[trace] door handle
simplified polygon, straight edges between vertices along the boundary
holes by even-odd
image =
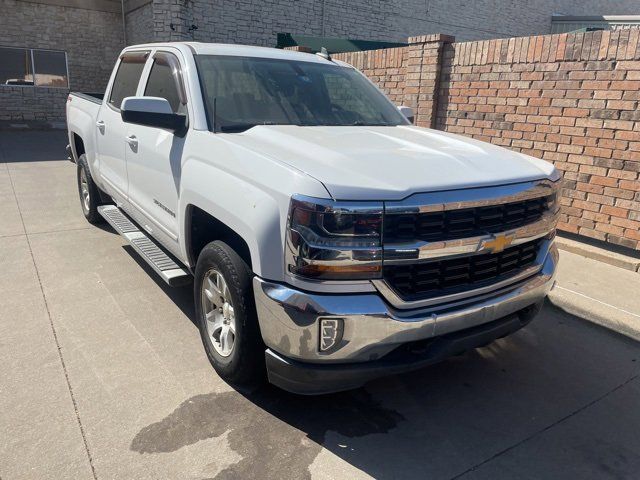
[[[105,125],[104,121],[97,121],[96,124],[97,127],[100,132],[100,133],[104,133],[105,129]]]
[[[138,145],[138,140],[136,136],[135,135],[131,135],[125,138],[126,141],[130,146],[133,150],[136,150]]]

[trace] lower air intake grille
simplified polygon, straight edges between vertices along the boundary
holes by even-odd
[[[533,265],[542,243],[542,239],[509,248],[499,253],[487,253],[450,259],[408,264],[385,265],[383,269],[383,276],[388,285],[405,301],[424,299],[468,291],[505,280]]]

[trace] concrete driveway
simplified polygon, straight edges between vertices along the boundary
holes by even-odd
[[[220,380],[207,362],[193,318],[190,288],[171,289],[160,283],[113,231],[88,225],[82,216],[75,185],[75,166],[64,159],[65,134],[0,132],[0,475],[1,479],[156,479],[253,478],[257,479],[412,478],[430,479],[561,478],[571,479],[638,478],[640,463],[640,344],[548,305],[532,325],[506,339],[419,372],[379,380],[358,391],[317,398],[296,397],[270,387],[248,394],[239,393]]]

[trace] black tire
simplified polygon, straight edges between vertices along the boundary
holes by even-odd
[[[222,241],[213,241],[204,247],[198,258],[195,272],[194,291],[196,318],[205,350],[210,362],[218,374],[226,381],[232,384],[247,386],[255,386],[265,379],[264,348],[258,322],[252,287],[252,273],[249,267],[231,247]],[[214,344],[215,339],[208,333],[205,309],[207,302],[203,297],[204,293],[203,285],[208,277],[216,271],[221,274],[228,288],[234,313],[235,334],[233,348],[228,356],[221,355]]]
[[[82,212],[89,223],[94,224],[102,223],[104,220],[98,212],[96,208],[102,204],[100,191],[93,181],[85,153],[78,158],[77,167],[77,182]],[[86,182],[84,186],[82,184]],[[86,193],[84,190],[86,187]]]

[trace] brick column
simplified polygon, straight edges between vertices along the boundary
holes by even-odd
[[[416,120],[416,125],[424,127],[434,128],[436,120],[437,101],[444,45],[455,41],[454,37],[442,34],[430,34],[410,37],[408,38],[409,47],[407,71],[404,93],[404,104],[413,108]]]

